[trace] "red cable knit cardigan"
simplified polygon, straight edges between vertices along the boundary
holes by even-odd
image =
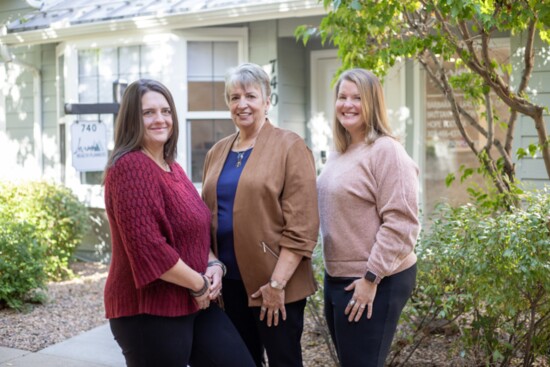
[[[112,256],[110,268],[104,292],[106,318],[115,318],[140,314],[149,314],[163,316],[179,316],[191,314],[198,310],[187,289],[158,279],[161,275],[174,266],[179,258],[196,271],[205,272],[210,244],[210,230],[211,214],[179,164],[173,162],[170,166],[172,172],[165,172],[139,150],[124,155],[108,171],[105,182],[105,203],[112,236]]]

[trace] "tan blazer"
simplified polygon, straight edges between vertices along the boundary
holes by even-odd
[[[318,207],[316,193],[316,175],[314,162],[311,152],[301,137],[292,132],[275,127],[267,120],[262,127],[250,156],[239,179],[234,202],[233,219],[235,254],[239,268],[249,299],[249,306],[261,306],[261,299],[251,299],[249,296],[269,281],[275,266],[280,249],[284,247],[304,257],[285,288],[285,303],[301,300],[314,293],[317,288],[313,275],[311,260],[312,252],[317,242],[319,223]],[[205,160],[202,193],[203,199],[212,212],[212,231],[213,251],[217,256],[217,244],[216,240],[218,208],[217,201],[217,182],[227,156],[238,134],[236,133],[215,144],[208,153]]]

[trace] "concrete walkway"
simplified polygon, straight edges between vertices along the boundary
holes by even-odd
[[[35,353],[22,350],[0,347],[0,367],[115,367],[125,367],[125,362],[121,350],[113,338],[108,324],[106,324],[72,338],[46,348]]]

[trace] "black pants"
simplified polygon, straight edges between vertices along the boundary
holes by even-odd
[[[280,316],[278,326],[267,327],[266,319],[259,321],[260,307],[249,307],[247,293],[241,280],[223,279],[223,297],[225,310],[239,332],[253,357],[257,367],[263,366],[265,362],[263,356],[265,348],[269,362],[269,367],[302,367],[301,339],[304,320],[305,299],[285,305],[287,318],[284,322]]]
[[[118,318],[110,320],[111,331],[122,350],[128,367],[184,367],[188,365],[195,367],[209,367],[220,366],[228,367],[255,366],[245,345],[227,316],[216,304],[212,304],[209,308],[188,316],[174,317],[165,317],[142,314],[135,316]]]
[[[332,277],[325,273],[324,291],[325,303],[325,317],[342,367],[383,367],[393,339],[401,313],[414,288],[416,279],[416,265],[392,276],[384,278],[378,286],[373,306],[372,318],[368,319],[366,309],[359,322],[349,322],[347,316],[344,311],[354,292],[343,289],[357,278]]]

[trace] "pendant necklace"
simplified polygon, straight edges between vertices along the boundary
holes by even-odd
[[[237,161],[236,166],[237,168],[241,166],[242,160],[244,157],[244,151],[242,151],[237,153]]]
[[[256,138],[254,138],[251,144],[245,150],[237,152],[237,160],[236,167],[238,168],[241,166],[244,155],[246,151],[247,151],[254,146]],[[240,135],[237,140],[237,142],[236,146],[238,146],[240,143]]]

